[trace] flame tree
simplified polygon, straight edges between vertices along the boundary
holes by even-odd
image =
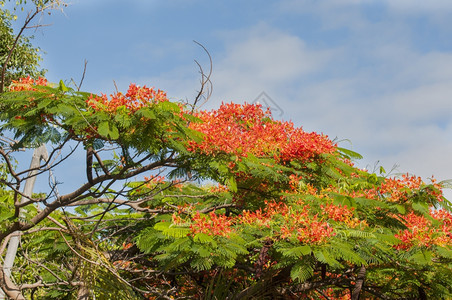
[[[10,278],[0,268],[0,286],[6,294],[17,299],[59,299],[75,297],[82,299],[173,299],[182,298],[225,299],[301,299],[353,299],[436,298],[452,296],[452,219],[450,203],[442,196],[443,184],[431,179],[427,182],[413,175],[389,176],[383,170],[377,175],[355,167],[352,161],[361,156],[339,146],[325,135],[307,132],[291,123],[276,120],[259,105],[224,104],[214,111],[202,111],[185,104],[170,102],[163,91],[131,84],[127,92],[110,95],[95,95],[70,89],[63,82],[53,85],[42,79],[26,78],[13,82],[0,98],[1,144],[0,251],[2,255],[12,234],[19,231],[22,241]],[[58,170],[72,171],[74,154],[84,166],[82,173],[76,174],[84,183],[65,194],[59,194]],[[17,154],[24,149],[32,149],[44,144],[49,148],[48,158],[32,170],[17,165]],[[36,171],[34,176],[49,177],[47,192],[28,196],[23,194],[23,186],[31,171]]]

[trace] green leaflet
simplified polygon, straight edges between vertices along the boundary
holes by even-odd
[[[426,203],[420,202],[416,202],[412,204],[412,208],[417,211],[425,215],[429,213],[429,211],[428,204]]]
[[[202,258],[210,257],[212,254],[212,250],[211,248],[200,245],[195,245],[192,249],[193,252],[197,254]]]
[[[335,205],[340,205],[349,207],[356,207],[356,203],[355,199],[349,196],[345,196],[337,193],[331,193],[331,195],[333,198],[333,200]]]
[[[180,108],[178,104],[173,102],[168,101],[164,101],[157,104],[157,107],[163,111],[175,112],[176,113],[180,112]]]
[[[305,245],[301,246],[292,248],[288,248],[278,249],[279,253],[280,251],[282,255],[285,256],[293,258],[299,258],[305,255],[309,255],[311,252],[312,251],[310,246],[308,245]]]
[[[41,109],[46,107],[54,101],[54,99],[48,98],[43,99],[45,100],[39,101],[39,102],[37,106],[38,109]]]
[[[313,276],[314,271],[311,265],[308,263],[304,261],[300,261],[293,266],[290,273],[290,277],[294,280],[302,283],[309,279],[309,278]]]
[[[399,214],[405,214],[406,212],[406,208],[402,205],[395,205],[395,207],[397,210]]]
[[[432,259],[433,255],[431,251],[427,250],[421,250],[423,251],[419,251],[408,257],[408,260],[417,264],[424,265],[432,264]]]
[[[192,260],[191,259],[190,266],[199,271],[207,270],[211,268],[213,265],[214,264],[213,259],[209,258],[208,258],[199,257]]]
[[[232,253],[234,254],[230,256],[236,257],[238,255],[245,255],[249,253],[249,251],[242,245],[238,243],[234,242],[234,240],[230,239],[226,244],[225,242],[222,246],[222,248],[228,250],[228,253]]]
[[[119,138],[119,133],[118,128],[114,125],[107,121],[103,121],[105,122],[101,122],[98,127],[98,133],[103,136],[114,140]]]
[[[330,246],[324,247],[322,253],[324,256],[325,262],[329,261],[330,256],[336,259],[344,260],[350,263],[357,265],[366,265],[367,263],[365,259],[361,257],[358,249],[354,249],[354,247],[347,243],[343,243],[333,242]]]
[[[452,249],[439,246],[436,247],[437,252],[440,256],[445,258],[452,259]]]
[[[354,198],[354,199],[356,202],[358,204],[365,207],[373,208],[378,207],[385,208],[389,207],[388,204],[378,200],[365,198]]]
[[[61,80],[59,81],[59,85],[58,89],[63,92],[68,92],[69,90],[69,88],[64,84],[63,80]]]
[[[135,112],[137,115],[145,118],[151,120],[156,119],[156,115],[154,113],[151,109],[147,107],[144,107]]]
[[[362,155],[356,152],[349,149],[344,148],[340,147],[337,147],[337,150],[346,157],[350,159],[362,159],[363,157]]]
[[[316,249],[318,250],[314,250],[313,252],[315,256],[319,261],[327,264],[331,266],[332,267],[342,267],[341,263],[335,259],[334,254],[325,249]]]
[[[115,114],[114,120],[119,123],[119,126],[125,129],[126,129],[131,125],[132,121],[131,117],[127,114],[117,114],[116,116]]]
[[[237,192],[237,184],[235,179],[234,176],[229,176],[227,180],[227,184],[231,192]]]
[[[378,240],[389,244],[390,245],[396,245],[400,243],[400,240],[393,235],[395,234],[390,234],[374,233],[374,234]]]
[[[348,237],[363,238],[375,238],[375,236],[373,233],[365,231],[353,229],[345,229],[347,230],[343,230],[337,231],[342,234],[343,234]]]
[[[202,244],[211,243],[214,241],[212,237],[204,233],[197,233],[193,238],[194,242],[198,242]]]
[[[179,227],[175,226],[169,222],[160,222],[156,224],[155,223],[154,229],[155,229],[170,237],[178,238],[185,237],[190,233],[190,229],[185,227]]]

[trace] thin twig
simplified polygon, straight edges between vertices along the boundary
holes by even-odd
[[[85,77],[87,66],[88,61],[85,58],[84,63],[84,68],[80,82],[77,88],[77,91],[80,91],[82,85]]]
[[[196,41],[192,41],[201,47],[205,52],[208,56],[210,65],[210,67],[208,75],[205,74],[200,63],[196,60],[195,61],[196,65],[197,64],[200,71],[201,77],[201,87],[196,97],[192,106],[192,113],[194,110],[199,100],[203,97],[204,97],[205,101],[198,107],[200,107],[206,103],[210,97],[212,93],[212,86],[213,88],[210,78],[212,73],[213,67],[212,58],[210,54],[206,48],[200,43]],[[207,95],[208,96],[204,96],[204,90],[206,87],[206,85],[208,85],[207,90],[208,88]]]

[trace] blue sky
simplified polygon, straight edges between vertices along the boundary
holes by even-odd
[[[82,73],[84,59],[89,60],[83,90],[99,93],[110,93],[114,91],[113,79],[122,91],[132,82],[164,89],[173,100],[193,99],[199,87],[199,76],[195,59],[208,69],[208,58],[192,40],[198,41],[208,49],[213,59],[213,95],[204,108],[216,108],[223,102],[252,102],[264,91],[281,110],[274,113],[279,118],[289,120],[309,131],[323,132],[332,138],[349,139],[353,144],[341,143],[364,155],[360,165],[372,169],[377,161],[388,170],[397,163],[399,172],[413,173],[426,178],[433,175],[440,180],[452,179],[452,48],[452,0],[328,0],[234,1],[181,0],[165,1],[143,0],[73,0],[63,13],[54,10],[51,16],[43,15],[40,22],[53,24],[30,33],[35,34],[35,42],[45,53],[43,65],[48,71],[48,80],[53,81],[74,79],[78,82]]]

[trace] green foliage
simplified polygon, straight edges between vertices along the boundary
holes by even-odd
[[[8,10],[2,8],[0,11],[0,64],[2,68],[6,66],[6,70],[4,82],[1,82],[2,86],[8,86],[12,80],[16,80],[22,77],[30,76],[36,78],[45,74],[45,70],[39,69],[39,64],[42,59],[41,56],[41,49],[32,45],[31,40],[32,38],[22,35],[19,39],[17,44],[9,59],[8,63],[5,65],[13,45],[16,38],[12,28],[12,21],[14,17]]]

